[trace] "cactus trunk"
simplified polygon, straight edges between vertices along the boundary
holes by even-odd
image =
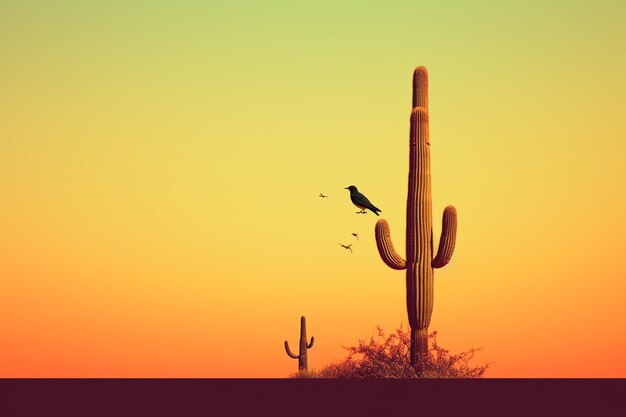
[[[456,234],[456,210],[450,205],[444,211],[442,234],[437,255],[433,260],[432,205],[431,190],[429,124],[428,101],[428,75],[425,67],[417,67],[414,73],[413,82],[413,108],[411,113],[409,143],[409,165],[406,232],[406,260],[402,259],[394,250],[387,222],[383,218],[377,222],[375,231],[378,250],[383,261],[393,269],[406,269],[406,291],[408,317],[411,330],[411,363],[420,375],[428,353],[428,331],[433,309],[433,300],[434,268],[439,268],[448,263],[453,253]]]
[[[299,356],[299,371],[308,371],[308,362],[307,347],[306,324],[305,318],[303,315],[301,318],[301,327],[299,345],[299,349],[300,353]]]
[[[424,107],[415,107],[411,114],[411,123],[409,147],[409,159],[410,163],[408,184],[406,242],[407,251],[406,255],[407,271],[406,281],[407,295],[407,310],[411,329],[412,341],[411,363],[417,365],[422,363],[422,356],[427,353],[427,333],[432,314],[433,302],[433,269],[431,265],[432,257],[432,214],[430,164],[430,154],[428,138],[428,113]]]
[[[426,356],[428,349],[428,330],[426,327],[425,329],[415,330],[411,330],[411,340],[410,351],[411,363],[415,368],[418,374],[421,375],[423,371],[423,363],[427,360]]]

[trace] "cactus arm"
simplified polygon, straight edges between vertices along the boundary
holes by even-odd
[[[312,335],[310,343],[307,345],[307,349],[309,349],[313,347],[314,342],[314,338]]]
[[[446,265],[451,259],[455,246],[457,223],[457,215],[456,210],[452,205],[445,207],[442,222],[442,231],[440,239],[439,246],[436,257],[432,260],[432,268],[440,268]]]
[[[298,355],[294,355],[291,351],[288,344],[288,341],[285,340],[284,344],[286,352],[290,357],[294,359],[298,359],[299,357]]]
[[[385,219],[381,219],[376,223],[375,230],[375,236],[379,253],[382,259],[391,269],[402,270],[406,268],[406,262],[395,250],[392,243],[388,224]]]

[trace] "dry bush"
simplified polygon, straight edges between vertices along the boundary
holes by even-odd
[[[291,375],[296,378],[418,378],[416,371],[410,364],[409,358],[410,344],[410,333],[401,327],[394,332],[386,336],[381,328],[377,326],[378,338],[372,337],[368,342],[360,340],[358,346],[344,347],[350,353],[343,361],[328,365],[317,371]],[[423,367],[422,378],[481,378],[489,366],[487,364],[475,366],[469,364],[479,349],[472,348],[467,351],[456,354],[452,354],[447,350],[438,345],[435,331],[429,335],[431,341],[427,359]]]

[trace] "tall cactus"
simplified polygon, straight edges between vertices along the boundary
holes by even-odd
[[[426,68],[421,66],[415,69],[413,76],[413,93],[409,143],[409,169],[406,230],[406,260],[397,254],[393,246],[387,221],[383,219],[379,220],[375,227],[376,242],[381,258],[389,267],[399,270],[406,269],[406,293],[408,317],[411,330],[411,344],[410,355],[411,363],[421,375],[423,362],[428,352],[428,332],[433,306],[433,269],[443,267],[450,261],[455,244],[457,221],[456,209],[452,206],[444,208],[442,232],[437,254],[433,259],[432,213],[428,97],[428,74]]]
[[[300,340],[299,343],[299,354],[297,355],[293,354],[291,351],[287,340],[285,340],[284,344],[286,352],[290,357],[294,359],[298,359],[298,368],[300,372],[308,371],[308,364],[307,349],[313,348],[314,338],[315,337],[311,337],[310,343],[307,344],[306,327],[306,320],[303,315],[301,318]]]

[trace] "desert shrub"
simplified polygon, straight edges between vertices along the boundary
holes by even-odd
[[[411,365],[409,359],[410,343],[410,332],[401,327],[387,336],[381,328],[377,327],[378,337],[373,337],[368,341],[360,340],[357,346],[343,347],[348,350],[348,356],[343,360],[337,363],[330,364],[317,371],[291,375],[296,378],[418,378],[416,371]],[[452,354],[437,344],[436,331],[429,335],[430,339],[428,356],[423,366],[422,378],[481,378],[489,366],[487,364],[475,366],[469,364],[479,349],[472,348],[466,351],[456,354]]]

